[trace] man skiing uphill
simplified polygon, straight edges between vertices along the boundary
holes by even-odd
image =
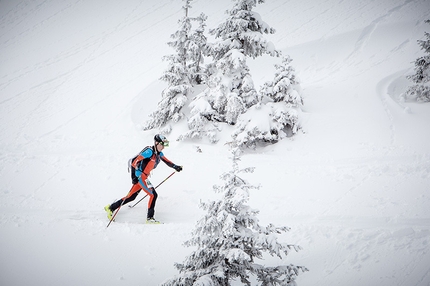
[[[149,197],[147,217],[147,223],[158,223],[154,218],[155,206],[158,195],[153,187],[147,179],[151,171],[156,168],[160,160],[170,167],[174,169],[178,172],[182,171],[182,167],[174,164],[164,156],[162,150],[169,145],[169,141],[162,135],[158,134],[154,138],[154,145],[145,147],[134,159],[132,162],[132,171],[133,185],[127,196],[105,207],[109,219],[112,219],[112,213],[123,204],[127,204],[135,199],[141,190],[145,191]]]

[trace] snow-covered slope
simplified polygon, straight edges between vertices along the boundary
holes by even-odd
[[[35,1],[0,1],[0,285],[156,285],[178,273],[172,263],[181,262],[190,250],[182,246],[202,213],[198,206],[200,201],[218,197],[211,189],[221,173],[230,169],[227,134],[216,146],[193,142],[177,142],[173,140],[180,130],[169,136],[172,146],[164,152],[169,159],[184,166],[184,171],[175,175],[160,187],[156,217],[167,224],[155,226],[143,225],[146,212],[146,200],[133,209],[123,207],[115,223],[108,228],[103,206],[126,194],[131,186],[126,161],[144,146],[151,143],[154,132],[142,132],[140,126],[159,101],[163,83],[157,81],[165,66],[160,57],[172,52],[166,44],[181,13],[181,1],[118,1],[39,0]],[[430,285],[430,155],[429,104],[406,103],[398,100],[408,83],[403,77],[412,71],[412,62],[422,53],[416,43],[428,28],[424,21],[430,17],[430,4],[426,0],[358,1],[274,0],[256,7],[263,19],[278,31],[270,38],[278,49],[291,56],[304,90],[303,131],[293,138],[243,155],[242,167],[255,166],[257,171],[247,180],[263,187],[251,195],[250,206],[260,210],[261,224],[272,223],[293,227],[281,240],[301,245],[304,250],[291,254],[284,262],[267,256],[266,264],[291,263],[308,267],[310,271],[299,276],[297,282],[301,285]],[[231,1],[194,1],[191,13],[208,15],[208,27],[212,28],[221,21]],[[249,63],[257,86],[272,77],[274,60],[264,57]],[[171,169],[161,165],[150,179],[155,185],[171,173]]]

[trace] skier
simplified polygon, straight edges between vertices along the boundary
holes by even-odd
[[[127,196],[117,201],[110,205],[105,206],[105,210],[107,213],[109,219],[111,219],[114,211],[122,205],[134,200],[142,189],[149,195],[147,218],[147,223],[160,223],[154,219],[155,208],[155,204],[158,196],[155,190],[147,178],[152,170],[156,168],[160,160],[170,167],[174,169],[178,172],[182,171],[182,166],[176,165],[166,158],[163,153],[162,150],[169,145],[169,141],[161,133],[154,136],[154,145],[145,147],[134,159],[132,162],[132,175],[133,185]]]

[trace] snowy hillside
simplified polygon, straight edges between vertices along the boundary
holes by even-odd
[[[156,131],[142,132],[141,126],[155,108],[165,86],[158,79],[166,66],[161,57],[173,51],[166,45],[181,15],[181,1],[162,0],[92,1],[19,0],[0,3],[0,285],[158,285],[178,273],[172,264],[183,261],[192,250],[182,246],[203,213],[198,203],[219,197],[212,190],[222,172],[230,170],[227,129],[217,145],[195,142],[178,142],[174,140],[183,130],[175,130],[168,136],[171,143],[164,153],[172,162],[184,166],[184,171],[173,176],[159,188],[156,216],[164,225],[145,225],[147,200],[132,209],[125,206],[109,229],[103,206],[127,194],[131,186],[127,165],[128,159],[151,142]],[[413,62],[422,52],[416,42],[429,27],[423,20],[430,19],[430,5],[428,0],[355,1],[329,0],[269,0],[255,9],[277,32],[269,37],[275,46],[290,56],[302,83],[304,102],[302,121],[303,130],[291,139],[243,155],[240,167],[256,167],[255,173],[245,179],[261,188],[251,194],[250,205],[260,211],[260,223],[291,226],[291,231],[280,237],[281,241],[300,245],[304,250],[290,255],[283,261],[270,257],[264,258],[267,265],[287,264],[304,265],[311,271],[298,275],[297,285],[430,285],[430,105],[399,101],[409,82],[404,77],[412,72]],[[233,4],[228,0],[211,1],[195,0],[190,11],[194,16],[204,12],[208,17],[208,28],[212,28],[224,18],[224,12]],[[275,59],[265,57],[249,62],[256,87],[273,76]],[[160,164],[150,180],[156,185],[171,173],[172,169]]]

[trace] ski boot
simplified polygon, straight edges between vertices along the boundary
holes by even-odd
[[[107,216],[109,220],[111,220],[113,215],[113,213],[111,209],[110,210],[110,205],[108,205],[104,207],[104,209],[107,213]]]

